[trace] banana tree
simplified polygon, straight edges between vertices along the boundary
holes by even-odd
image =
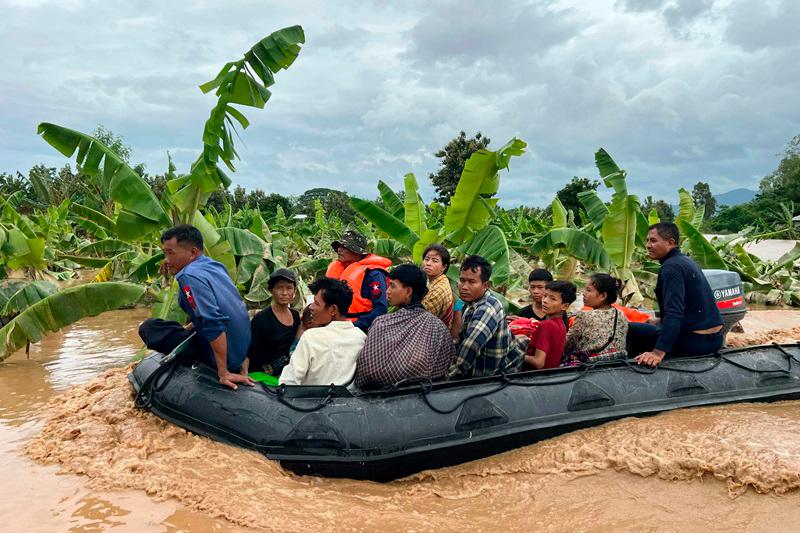
[[[496,151],[479,150],[472,154],[466,163],[458,185],[444,216],[441,225],[437,223],[440,215],[436,214],[429,218],[425,211],[439,212],[438,204],[427,208],[419,195],[417,182],[413,174],[407,174],[404,179],[405,192],[404,199],[403,220],[373,202],[356,198],[351,199],[351,204],[357,212],[401,245],[414,261],[421,262],[424,248],[433,242],[443,242],[455,248],[460,255],[473,253],[494,258],[495,264],[492,281],[495,286],[501,289],[508,283],[510,269],[509,262],[510,254],[505,236],[501,239],[497,238],[503,231],[487,229],[495,216],[496,196],[499,186],[499,171],[508,168],[511,157],[522,155],[526,146],[524,141],[514,138]],[[474,242],[481,244],[473,247]]]
[[[587,224],[582,228],[571,227],[567,222],[569,214],[557,200],[553,203],[553,227],[548,233],[536,242],[532,248],[533,253],[542,254],[557,248],[563,248],[565,253],[593,268],[610,271],[625,282],[622,299],[631,305],[640,305],[644,300],[632,267],[637,244],[643,242],[642,229],[646,233],[647,219],[641,212],[638,198],[627,191],[626,172],[618,166],[607,152],[601,148],[595,153],[595,164],[606,187],[613,190],[611,202],[605,205],[595,191],[585,191],[577,196],[584,208]]]

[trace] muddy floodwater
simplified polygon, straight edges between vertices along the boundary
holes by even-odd
[[[125,369],[140,346],[135,328],[147,312],[138,310],[109,313],[82,321],[32,347],[29,359],[19,352],[0,365],[0,531],[86,532],[107,531],[429,531],[697,531],[796,531],[800,515],[800,402],[749,404],[676,411],[644,419],[628,419],[574,433],[472,463],[419,474],[387,484],[295,476],[260,455],[200,438],[133,408]],[[787,320],[780,332],[771,332],[755,321],[735,343],[763,342],[782,333],[784,342],[798,336],[800,320]],[[761,323],[776,324],[773,316]]]

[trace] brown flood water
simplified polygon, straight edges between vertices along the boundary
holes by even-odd
[[[678,411],[644,419],[629,419],[578,432],[465,465],[423,473],[388,484],[294,476],[260,455],[196,437],[151,415],[133,410],[125,367],[139,346],[135,325],[146,315],[140,310],[114,312],[83,321],[33,347],[30,361],[19,353],[0,365],[0,498],[1,531],[204,531],[297,530],[396,531],[572,530],[587,531],[785,531],[797,528],[800,512],[800,402],[749,404]]]

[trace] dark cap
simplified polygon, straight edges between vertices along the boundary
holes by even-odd
[[[335,251],[341,246],[355,253],[363,254],[367,254],[367,238],[357,231],[349,230],[343,233],[339,240],[333,241],[331,245],[334,251]]]
[[[288,269],[284,268],[281,268],[274,271],[270,276],[268,282],[268,289],[271,290],[277,281],[282,279],[293,283],[296,287],[297,283],[297,279],[295,273]]]

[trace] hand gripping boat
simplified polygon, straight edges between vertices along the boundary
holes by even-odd
[[[353,394],[342,386],[240,386],[236,392],[218,383],[216,373],[203,365],[192,367],[179,364],[160,353],[144,359],[128,377],[137,394],[137,404],[188,430],[220,441],[258,451],[296,473],[386,481],[422,470],[461,463],[583,428],[630,416],[646,416],[673,409],[738,402],[800,399],[800,343],[735,349],[696,358],[668,359],[656,370],[623,361],[450,382],[403,382],[388,390]]]

